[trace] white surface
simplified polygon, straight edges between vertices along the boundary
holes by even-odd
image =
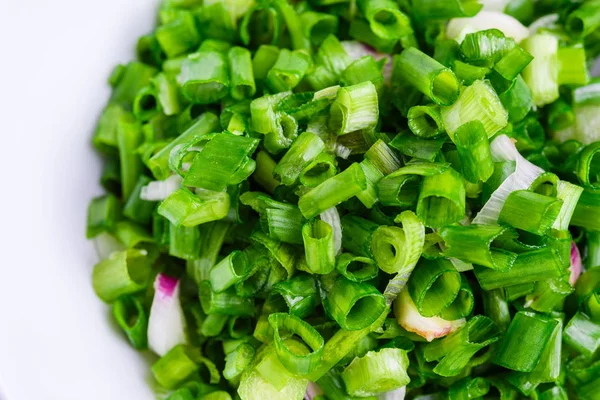
[[[0,67],[0,136],[2,181],[0,247],[0,388],[5,400],[147,400],[153,398],[145,381],[149,370],[142,357],[132,350],[108,322],[107,308],[94,297],[89,276],[96,259],[91,246],[84,238],[87,201],[99,192],[100,161],[89,145],[96,119],[109,95],[106,79],[114,64],[133,58],[136,38],[151,29],[154,22],[156,0],[52,0],[7,1],[1,0],[0,48],[2,52]]]

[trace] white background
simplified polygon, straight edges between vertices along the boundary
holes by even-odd
[[[7,400],[144,400],[153,399],[145,381],[149,370],[141,356],[134,352],[107,321],[107,308],[95,298],[90,282],[91,270],[95,262],[94,252],[85,238],[86,207],[90,197],[99,194],[100,161],[91,148],[90,143],[96,120],[109,95],[106,79],[115,63],[132,60],[137,38],[153,28],[156,0],[0,0],[0,322],[0,390]]]

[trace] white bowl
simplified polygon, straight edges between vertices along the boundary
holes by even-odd
[[[87,202],[99,193],[100,160],[90,145],[96,119],[109,98],[108,77],[114,65],[134,59],[136,39],[153,28],[158,0],[111,0],[93,1],[71,0],[30,0],[4,2],[0,6],[1,81],[0,90],[0,166],[2,173],[0,246],[2,250],[0,275],[0,398],[7,400],[146,400],[154,398],[146,381],[149,374],[149,364],[130,347],[109,322],[108,308],[97,299],[91,287],[91,270],[97,259],[92,246],[85,238]]]

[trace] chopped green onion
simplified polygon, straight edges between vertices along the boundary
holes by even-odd
[[[312,276],[305,274],[299,274],[288,280],[273,285],[272,291],[279,294],[283,299],[287,305],[289,313],[299,318],[304,318],[313,313],[319,302],[318,294],[315,281]]]
[[[473,183],[481,181],[486,182],[492,174],[494,167],[491,154],[488,137],[482,123],[478,120],[474,120],[463,125],[456,130],[453,138],[462,164],[462,170],[467,180]]]
[[[368,281],[374,278],[378,275],[378,267],[372,259],[365,257],[355,256],[349,253],[344,253],[339,256],[335,267],[338,272],[347,279],[354,282],[361,282]]]
[[[396,2],[389,0],[358,0],[358,6],[367,20],[368,20],[373,33],[383,39],[398,39],[402,37],[413,33],[410,21],[407,15],[401,12]]]
[[[534,370],[541,358],[545,348],[552,336],[558,323],[558,321],[540,314],[528,312],[517,312],[510,325],[502,341],[493,362],[499,365],[512,370],[524,372],[530,372]]]
[[[243,343],[225,357],[225,366],[223,370],[223,376],[230,381],[240,376],[252,361],[256,352],[255,348],[249,343]]]
[[[407,81],[422,93],[432,99],[435,103],[444,106],[452,105],[457,99],[459,95],[459,83],[456,77],[452,71],[416,48],[412,47],[403,51],[394,61],[395,68],[398,68],[398,73],[399,77]]]
[[[220,100],[229,94],[229,69],[227,59],[225,55],[218,51],[203,51],[189,55],[183,62],[178,80],[182,88],[182,92],[187,99],[196,104],[208,104],[216,102]]]
[[[147,251],[132,249],[113,253],[106,259],[97,264],[94,268],[92,276],[92,284],[95,292],[99,298],[108,303],[113,302],[122,295],[135,293],[144,289],[148,284],[150,273],[150,262],[147,257]]]
[[[571,221],[571,225],[582,227],[592,231],[600,231],[600,190],[589,189],[583,191],[573,213]]]
[[[113,315],[119,326],[126,335],[131,345],[137,349],[146,349],[148,344],[147,341],[148,315],[141,302],[138,298],[130,295],[123,295],[116,300],[112,309]]]
[[[427,361],[439,361],[433,370],[437,374],[448,377],[458,375],[467,365],[469,361],[477,352],[490,345],[496,342],[500,339],[500,332],[491,319],[479,315],[470,319],[466,325],[456,332],[438,341],[432,342],[423,346],[424,356]]]
[[[341,375],[347,390],[350,395],[363,397],[376,395],[390,391],[407,385],[410,381],[407,371],[409,364],[409,360],[406,351],[400,349],[386,348],[376,352],[372,351],[360,358],[355,358],[344,370]]]
[[[320,46],[325,39],[330,35],[335,35],[338,30],[338,20],[337,16],[330,14],[312,11],[305,11],[300,16],[301,21],[306,37],[308,37],[314,46]]]
[[[434,161],[441,150],[445,140],[445,138],[431,139],[423,139],[415,136],[405,131],[398,134],[388,145],[398,150],[407,156],[425,160],[430,162]]]
[[[172,224],[169,229],[169,255],[187,260],[195,260],[199,258],[200,254],[200,232],[198,226],[189,227],[179,226]]]
[[[236,295],[234,290],[231,288],[221,293],[217,293],[212,289],[210,281],[203,281],[199,286],[199,296],[203,311],[208,315],[214,314],[218,314],[236,316],[252,316],[254,313],[254,302],[252,298],[242,298]]]
[[[567,32],[577,37],[584,37],[590,34],[600,26],[600,18],[598,15],[600,7],[597,2],[591,0],[590,2],[583,4],[569,14],[566,21],[565,26]]]
[[[502,78],[499,84],[497,79],[492,79],[491,81],[503,106],[508,113],[508,121],[512,123],[518,122],[524,119],[533,106],[532,92],[523,79],[521,75],[519,75],[514,80],[507,82]]]
[[[504,235],[510,234],[510,230],[499,226],[473,225],[465,226],[455,225],[441,228],[439,234],[444,240],[447,247],[444,251],[444,256],[457,258],[467,262],[476,264],[500,271],[506,271],[510,270],[518,254],[499,248],[491,247],[496,239]]]
[[[252,97],[256,91],[251,54],[249,50],[241,47],[232,47],[228,52],[231,80],[230,85],[231,95],[234,99],[239,100]]]
[[[323,305],[326,311],[344,330],[355,331],[363,329],[369,326],[378,319],[386,308],[385,298],[375,287],[365,283],[361,283],[353,282],[341,276],[325,276],[321,283],[322,299]]]
[[[333,271],[336,265],[335,257],[334,234],[332,227],[327,222],[319,220],[313,220],[305,223],[302,228],[302,236],[305,249],[306,263],[310,273],[317,274],[327,274]]]
[[[580,311],[573,316],[564,329],[564,341],[570,346],[578,352],[589,358],[596,354],[598,349],[600,348],[600,325],[597,321],[593,321],[585,314]]]
[[[369,149],[365,154],[365,159],[369,161],[374,166],[384,175],[388,175],[397,170],[401,167],[401,162],[394,150],[389,147],[383,140],[379,139]]]
[[[422,183],[416,210],[417,214],[426,226],[431,227],[439,227],[459,221],[464,215],[466,193],[464,183],[461,176],[453,168],[449,168],[442,173],[435,175],[425,176]]]
[[[454,400],[467,399],[484,397],[490,391],[490,383],[487,379],[480,377],[473,378],[465,378],[451,385],[448,392],[448,400]]]
[[[286,49],[282,49],[279,54],[276,62],[267,74],[266,83],[271,90],[275,93],[288,91],[296,87],[304,76],[311,64],[311,57],[306,51],[300,50],[290,51]]]
[[[182,225],[186,227],[190,227],[224,218],[227,214],[229,210],[230,200],[227,192],[216,192],[201,190],[197,195],[186,189],[180,189],[174,192],[161,203],[158,209],[158,213],[171,221],[174,225],[178,226]]]
[[[508,115],[496,93],[490,85],[484,81],[477,80],[470,86],[463,88],[455,103],[447,107],[442,107],[441,114],[445,128],[452,140],[454,133],[463,125],[474,120],[479,120],[482,124],[489,138],[506,126],[508,119]]]
[[[337,171],[337,164],[335,158],[335,156],[325,152],[322,152],[302,170],[299,176],[299,180],[301,184],[307,187],[315,187],[330,178],[336,175]]]
[[[321,213],[326,210],[339,204],[356,195],[366,188],[366,180],[365,175],[358,163],[354,163],[350,167],[325,181],[300,197],[298,205],[305,218],[309,219]]]
[[[525,190],[519,190],[511,193],[507,198],[499,216],[498,222],[501,224],[507,224],[516,228],[539,235],[545,234],[554,223],[562,207],[562,200],[543,195]]]
[[[427,105],[411,107],[408,111],[408,125],[410,129],[417,137],[424,138],[431,138],[439,136],[445,132],[444,126],[440,112],[440,107],[436,104],[432,105]]]
[[[245,278],[245,276],[248,272],[249,268],[248,260],[244,252],[234,251],[222,260],[211,269],[209,277],[212,288],[217,294],[227,289]]]
[[[119,215],[119,201],[114,195],[110,194],[92,199],[88,207],[87,224],[86,234],[87,238],[93,238],[104,232],[111,232],[114,228],[117,222]]]
[[[586,85],[589,81],[589,76],[586,64],[586,58],[585,49],[582,47],[559,47],[557,55],[559,64],[558,81],[560,85]]]
[[[157,28],[156,33],[156,38],[162,49],[168,58],[174,58],[192,50],[199,46],[200,40],[200,36],[195,23],[194,18],[191,12],[184,11],[180,11],[177,18]]]
[[[482,5],[476,0],[450,0],[442,2],[434,0],[421,0],[417,9],[420,17],[430,20],[445,20],[458,17],[473,17],[482,9]]]
[[[323,140],[316,135],[310,132],[304,132],[296,139],[292,145],[273,170],[275,177],[281,181],[284,185],[293,185],[298,179],[304,169],[321,154],[325,147]]]
[[[461,280],[460,275],[449,261],[441,259],[436,260],[422,260],[420,264],[416,267],[408,281],[408,290],[420,314],[426,317],[432,317],[437,315],[455,300],[459,292],[461,285]]]
[[[252,160],[250,171],[245,168],[248,164],[248,159],[258,146],[258,140],[226,133],[222,133],[215,136],[206,144],[201,152],[195,158],[189,170],[184,179],[184,185],[194,187],[215,191],[222,191],[229,185],[237,184],[249,177],[254,170],[255,164]]]
[[[534,105],[541,106],[551,103],[559,98],[558,67],[558,39],[554,36],[548,33],[543,33],[531,36],[522,42],[521,46],[534,57],[533,61],[524,69],[522,75],[524,80],[532,91]]]
[[[507,271],[500,271],[489,268],[475,267],[475,274],[480,285],[486,290],[490,290],[515,285],[532,283],[544,279],[548,279],[558,277],[562,275],[562,262],[557,250],[551,247],[547,247],[542,249],[525,252],[518,255],[512,267]]]
[[[296,316],[279,313],[269,315],[269,321],[274,331],[274,339],[276,352],[278,357],[281,362],[291,373],[299,375],[306,375],[313,371],[321,361],[323,352],[324,342],[323,338],[313,327]],[[282,339],[280,330],[284,330],[297,335],[313,350],[308,354],[298,354],[291,348],[287,347],[285,343]]]
[[[169,166],[169,158],[172,151],[180,146],[194,139],[208,134],[217,131],[219,126],[219,119],[215,114],[208,112],[198,117],[194,123],[180,135],[163,148],[149,159],[148,165],[156,179],[164,180],[169,177],[171,173]]]
[[[152,372],[157,382],[163,387],[167,389],[173,389],[183,382],[200,368],[196,361],[201,357],[197,349],[183,345],[178,345],[172,349],[152,365]]]
[[[329,125],[331,129],[339,135],[344,135],[359,130],[373,128],[377,124],[379,116],[379,112],[377,92],[375,86],[369,81],[338,89],[337,99],[331,104]]]
[[[267,152],[260,150],[256,155],[256,167],[255,171],[252,176],[256,182],[270,193],[274,191],[276,187],[280,185],[280,181],[273,177],[273,172],[277,164],[269,155]]]

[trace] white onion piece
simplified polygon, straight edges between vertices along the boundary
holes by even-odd
[[[491,11],[504,12],[505,9],[510,0],[481,0],[480,2],[483,6],[482,10],[485,11]]]
[[[338,211],[336,207],[333,207],[326,210],[322,213],[320,215],[321,220],[325,222],[331,226],[333,231],[334,244],[334,248],[336,255],[340,254],[342,245],[342,231],[340,217]]]
[[[150,349],[160,356],[165,354],[176,345],[186,343],[185,328],[185,320],[180,301],[180,283],[178,279],[160,273],[157,277],[154,283],[155,292],[149,318],[148,327],[148,344]]]
[[[559,14],[550,14],[542,17],[536,20],[530,24],[528,29],[531,35],[537,34],[538,29],[551,27],[557,23],[559,19]]]
[[[502,208],[507,198],[513,191],[528,189],[537,177],[545,171],[536,166],[521,156],[511,139],[505,135],[499,135],[491,144],[492,159],[496,162],[511,161],[516,161],[516,169],[492,194],[481,210],[473,220],[473,224],[481,224],[492,225],[496,224]]]
[[[395,390],[384,393],[377,396],[377,400],[404,400],[406,393],[406,386],[405,386]]]
[[[569,283],[574,287],[582,271],[582,266],[581,255],[577,246],[573,241],[571,247],[570,262],[570,266],[569,270],[570,272]]]
[[[508,37],[512,37],[517,43],[530,36],[529,29],[513,17],[497,11],[481,11],[476,16],[469,18],[457,18],[451,19],[446,28],[446,38],[453,39],[461,43],[467,34],[476,32],[482,30],[493,29],[497,29],[503,32]]]
[[[165,180],[161,181],[153,181],[148,184],[142,188],[140,196],[141,200],[152,201],[161,201],[168,197],[172,193],[180,188],[182,184],[182,178],[178,175],[173,175]]]
[[[445,336],[461,328],[466,322],[465,318],[451,321],[446,320],[439,317],[425,317],[420,314],[410,296],[407,289],[404,289],[394,303],[394,313],[400,325],[409,332],[415,333],[430,342],[435,339]]]
[[[348,158],[351,154],[352,150],[343,145],[339,143],[335,143],[335,152],[336,156],[344,159],[348,159]]]
[[[94,245],[98,256],[100,260],[107,259],[112,253],[120,251],[126,250],[126,247],[113,236],[106,232],[102,232],[93,239]]]

